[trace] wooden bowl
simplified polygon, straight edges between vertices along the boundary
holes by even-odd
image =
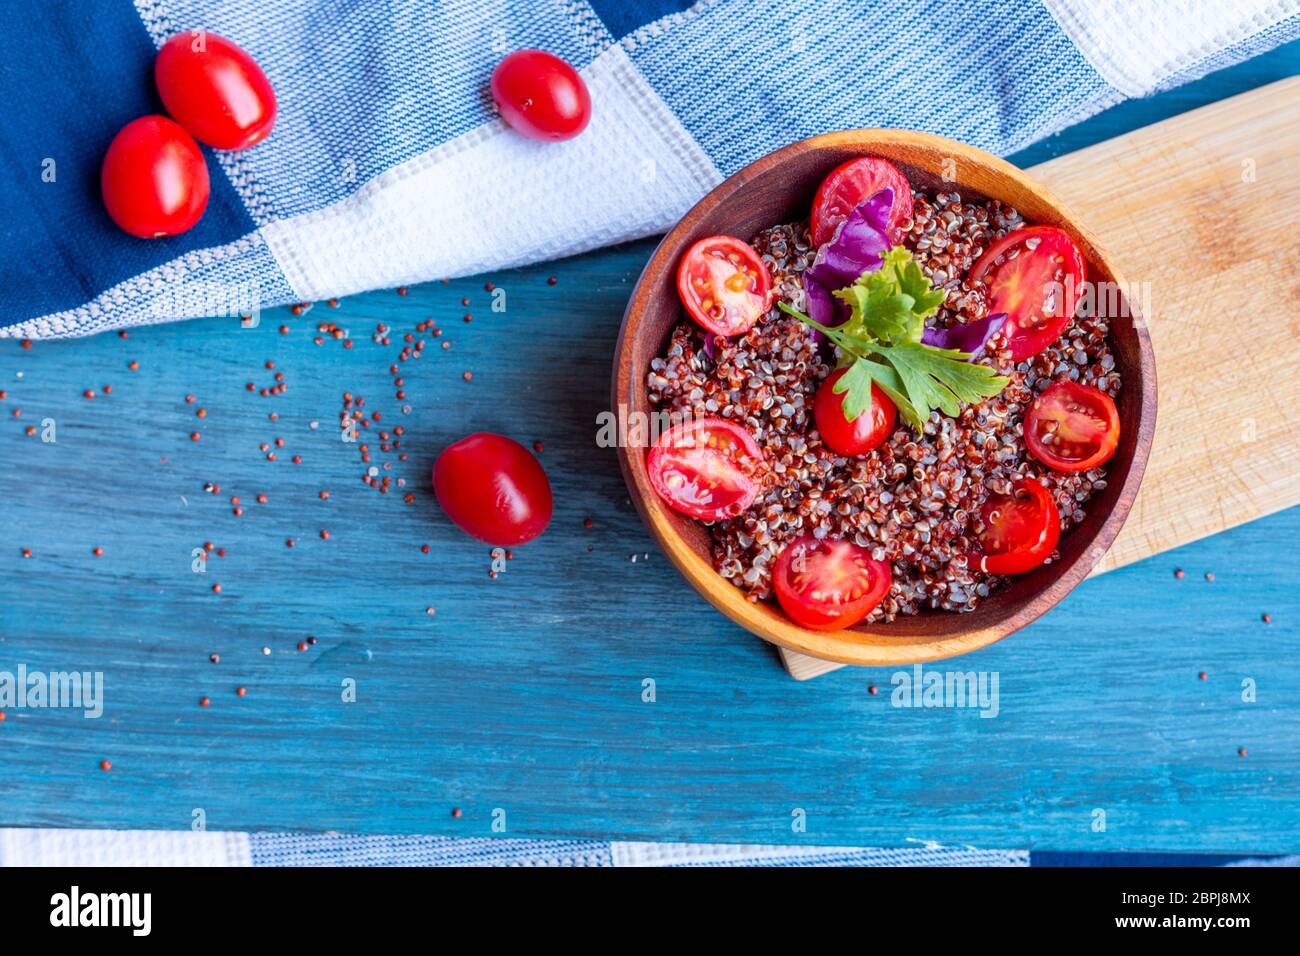
[[[1086,577],[1118,534],[1134,500],[1148,457],[1156,418],[1156,385],[1153,355],[1146,328],[1134,304],[1122,293],[1112,314],[1109,340],[1123,382],[1117,403],[1121,419],[1121,445],[1108,465],[1108,486],[1088,503],[1085,522],[1061,538],[1059,560],[1012,579],[968,614],[932,610],[886,623],[829,632],[806,629],[792,622],[773,604],[751,602],[712,567],[710,536],[704,527],[667,506],[652,489],[646,470],[646,448],[619,447],[620,461],[632,498],[659,545],[696,590],[727,617],[766,640],[820,658],[856,665],[893,665],[946,658],[985,647],[1037,619]],[[1020,170],[991,154],[941,137],[903,130],[871,129],[827,134],[792,144],[750,164],[709,193],[663,239],[643,271],[626,310],[615,357],[612,398],[615,414],[651,413],[646,384],[648,369],[683,314],[675,284],[679,256],[696,240],[714,234],[730,234],[747,240],[765,227],[806,218],[816,188],[829,171],[846,160],[865,155],[884,156],[899,166],[915,187],[955,189],[965,197],[1002,200],[1017,208],[1029,223],[1060,226],[1075,239],[1086,258],[1089,282],[1109,281],[1128,288],[1094,237],[1045,189]]]

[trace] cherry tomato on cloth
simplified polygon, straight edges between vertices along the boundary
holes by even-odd
[[[551,520],[553,506],[551,489],[546,474],[537,459],[520,443],[499,434],[480,432],[468,436],[450,445],[439,456],[433,469],[433,484],[439,503],[454,523],[469,535],[493,545],[506,546],[525,543],[539,536]]]
[[[778,602],[789,617],[801,626],[821,630],[841,629],[857,623],[880,603],[892,584],[892,571],[888,562],[873,558],[868,550],[841,539],[817,539],[810,533],[787,545],[779,556],[773,572],[773,579]]]
[[[891,188],[895,194],[888,221],[889,240],[897,243],[902,235],[901,227],[912,218],[913,210],[913,199],[910,185],[902,172],[889,161],[876,157],[865,157],[846,162],[832,171],[821,184],[814,198],[811,216],[811,236],[814,246],[819,247],[832,239],[836,229],[859,204],[882,189]]]
[[[121,129],[108,148],[101,171],[101,185],[105,208],[118,227],[137,237],[148,238],[177,235],[195,226],[205,210],[210,196],[210,182],[205,160],[197,143],[182,127],[167,117],[152,115],[133,120]]]
[[[1070,472],[1083,471],[1098,467],[1112,457],[1118,445],[1120,430],[1119,415],[1114,402],[1109,395],[1094,387],[1070,381],[1062,381],[1052,385],[1034,399],[1025,417],[1023,430],[1029,451],[1041,462],[1056,470]]]
[[[719,418],[701,418],[680,424],[663,433],[648,454],[647,468],[652,485],[664,501],[678,511],[704,521],[713,521],[738,515],[754,501],[760,490],[759,470],[763,461],[762,449],[746,430],[735,423]]]
[[[218,149],[237,150],[248,148],[265,139],[274,125],[277,107],[274,91],[258,64],[237,44],[211,33],[196,31],[175,35],[160,48],[155,63],[155,82],[168,113],[199,141]]]
[[[863,456],[878,446],[893,432],[897,410],[892,400],[873,382],[871,388],[872,408],[851,421],[846,419],[843,407],[845,394],[833,392],[834,386],[848,370],[840,369],[828,376],[817,389],[814,404],[814,417],[817,429],[825,445],[838,454],[848,456]]]
[[[981,512],[984,528],[980,536],[981,552],[970,559],[971,566],[993,574],[1007,575],[1025,573],[1041,565],[1055,550],[1060,534],[1059,512],[1050,492],[1038,480],[1021,479],[1014,483],[1010,496],[993,495],[986,499]]]
[[[695,321],[709,331],[728,337],[745,333],[771,308],[772,297],[771,277],[758,254],[750,245],[735,237],[719,235],[699,240],[688,249],[679,264],[677,286],[682,303]]]
[[[969,282],[982,281],[988,286],[988,314],[1006,312],[1008,317],[1004,330],[1012,356],[1017,363],[1036,355],[1055,341],[1074,315],[1079,293],[1085,280],[1085,264],[1079,248],[1064,230],[1051,226],[1032,226],[1013,231],[993,243],[971,270]]]
[[[571,139],[584,130],[591,117],[591,100],[586,84],[576,70],[562,59],[542,50],[528,49],[510,54],[498,64],[491,77],[491,94],[498,111],[508,125],[525,137],[537,140],[556,141]]]

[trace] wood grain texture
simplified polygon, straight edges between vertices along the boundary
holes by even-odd
[[[743,168],[699,201],[663,239],[643,272],[626,309],[614,363],[611,405],[628,417],[653,415],[646,378],[682,314],[675,274],[681,258],[693,244],[710,235],[750,236],[774,223],[795,221],[805,216],[817,188],[829,172],[845,162],[864,155],[881,156],[896,164],[914,187],[943,190],[947,174],[969,199],[999,199],[1017,208],[1028,222],[1065,229],[1081,249],[1091,283],[1117,291],[1108,305],[1095,308],[1110,319],[1109,344],[1125,385],[1117,401],[1121,426],[1119,446],[1107,466],[1107,488],[1091,500],[1084,520],[1060,541],[1058,559],[1012,579],[968,614],[924,613],[883,624],[866,623],[831,631],[803,628],[770,603],[750,601],[714,570],[713,543],[703,525],[669,507],[652,487],[645,463],[650,439],[619,446],[620,462],[633,498],[661,549],[697,591],[727,617],[786,651],[849,664],[884,666],[950,658],[986,647],[1041,617],[1087,576],[1119,532],[1137,495],[1155,429],[1157,386],[1151,344],[1139,309],[1123,291],[1130,285],[1082,221],[1040,184],[1001,158],[944,138],[906,130],[854,130],[823,135],[791,144]]]
[[[1100,240],[1127,279],[1143,288],[1161,392],[1156,438],[1146,478],[1128,522],[1097,568],[1097,574],[1300,503],[1300,384],[1294,374],[1300,363],[1300,212],[1300,179],[1295,176],[1295,157],[1300,154],[1300,131],[1295,122],[1300,86],[1299,77],[1263,87],[1034,167],[1031,172],[1063,199]],[[785,667],[800,680],[835,668],[783,652]]]
[[[849,669],[808,685],[789,680],[768,647],[711,610],[655,550],[630,504],[613,454],[593,449],[594,415],[608,405],[608,373],[619,316],[654,243],[640,243],[553,265],[489,277],[509,292],[509,312],[488,312],[481,279],[352,298],[336,311],[267,315],[256,331],[213,320],[23,349],[0,342],[0,567],[0,669],[89,667],[106,673],[106,715],[95,721],[65,710],[10,710],[0,726],[0,825],[188,829],[202,807],[208,828],[490,835],[493,809],[506,810],[507,835],[891,846],[929,840],[994,847],[1291,852],[1300,849],[1300,596],[1291,544],[1300,533],[1297,508],[1085,582],[1048,616],[959,666],[1000,673],[1000,716],[981,720],[973,710],[892,708],[889,669]],[[439,513],[423,480],[438,448],[475,427],[539,441],[557,494],[554,526],[490,581],[487,549],[463,538]],[[331,423],[346,388],[393,412],[387,356],[366,337],[378,320],[404,327],[435,315],[454,345],[420,360],[406,376],[414,412],[405,419],[417,504],[375,495],[361,484],[354,452],[308,422]],[[1216,96],[1213,83],[1124,107],[1122,124],[1101,116],[1040,149],[1087,145]],[[265,402],[242,391],[271,357],[291,382],[273,430]],[[323,314],[351,326],[355,349],[313,346],[309,326]],[[1255,60],[1229,75],[1251,86],[1300,64],[1298,53]],[[210,538],[230,551],[201,582],[189,571],[190,548]],[[281,433],[305,463],[264,462],[256,443]],[[261,491],[271,500],[234,520],[225,496]],[[201,443],[191,443],[190,391],[209,409]],[[21,429],[55,417],[60,441],[45,446]],[[80,392],[110,382],[114,396],[86,402]],[[358,680],[356,704],[339,700],[344,676]],[[806,831],[791,830],[793,809],[807,811]],[[1256,703],[1241,700],[1245,679],[1258,683]],[[302,655],[293,646],[308,633],[321,642]],[[201,492],[203,480],[222,483],[221,500]],[[642,702],[644,679],[655,680],[655,703]],[[218,600],[203,585],[215,576],[226,586]],[[1106,831],[1092,829],[1097,809],[1107,811]]]

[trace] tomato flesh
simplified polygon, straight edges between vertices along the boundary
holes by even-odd
[[[505,546],[522,544],[539,536],[551,520],[553,505],[550,484],[540,463],[523,445],[505,436],[486,432],[472,434],[450,445],[439,456],[433,469],[433,484],[439,503],[454,523],[469,535],[493,545]]]
[[[1034,399],[1024,419],[1024,434],[1029,451],[1041,462],[1056,470],[1070,472],[1085,471],[1100,466],[1112,457],[1118,445],[1120,428],[1118,412],[1112,397],[1094,387],[1070,381],[1055,382]]]
[[[873,558],[869,551],[851,542],[839,539],[818,539],[809,533],[787,545],[780,554],[773,571],[774,588],[780,606],[796,624],[818,630],[830,630],[848,627],[861,620],[881,602],[892,582],[892,571],[888,562]]]
[[[1014,484],[1010,495],[994,495],[986,499],[981,511],[984,529],[980,536],[980,553],[972,556],[972,565],[988,573],[1006,575],[1025,573],[1041,565],[1055,551],[1060,535],[1060,519],[1057,507],[1049,491],[1038,480],[1020,479]]]
[[[749,507],[758,495],[761,485],[758,473],[763,462],[762,450],[746,430],[732,422],[719,418],[702,418],[680,424],[663,433],[648,453],[647,466],[652,485],[663,500],[676,510],[703,521],[713,521],[736,516]]]
[[[968,282],[984,282],[988,288],[988,314],[1006,312],[1008,317],[1004,330],[1012,358],[1018,362],[1034,356],[1053,343],[1072,319],[1086,275],[1082,253],[1066,232],[1054,226],[1032,226],[1013,231],[995,242],[972,268]]]
[[[260,67],[241,47],[224,38],[202,30],[177,34],[162,46],[155,61],[155,80],[162,100],[169,114],[199,141],[218,149],[237,150],[248,148],[265,139],[274,125],[277,107],[274,91]]]
[[[721,235],[702,239],[691,246],[681,260],[677,280],[679,295],[685,308],[696,322],[713,333],[725,336],[739,335],[749,330],[771,307],[772,299],[771,277],[758,254],[750,245],[734,237]]]
[[[825,445],[838,454],[848,456],[863,456],[885,441],[894,429],[898,410],[892,401],[874,382],[871,387],[872,407],[851,421],[846,419],[843,405],[846,395],[834,392],[834,386],[846,373],[848,369],[840,369],[828,376],[819,387],[814,402],[814,417],[817,429]]]
[[[168,117],[152,115],[138,118],[122,128],[109,146],[101,171],[101,189],[106,210],[115,223],[126,232],[141,238],[154,238],[182,234],[198,222],[206,208],[210,193],[210,184],[205,159],[193,136]]]
[[[819,247],[832,239],[836,229],[859,204],[883,189],[893,189],[894,197],[888,221],[888,236],[891,242],[900,242],[904,226],[910,222],[913,212],[913,199],[910,184],[902,172],[889,161],[876,157],[864,157],[846,162],[832,171],[821,184],[814,198],[810,224],[812,243]]]
[[[573,67],[555,55],[541,50],[519,50],[504,58],[493,72],[490,85],[492,97],[499,113],[510,127],[527,138],[546,141],[559,141],[573,138],[585,129],[591,117],[591,98],[585,82]]]

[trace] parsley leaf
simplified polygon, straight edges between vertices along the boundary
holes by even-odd
[[[781,302],[780,308],[826,335],[842,352],[841,364],[849,369],[833,388],[845,397],[842,408],[849,421],[870,410],[873,382],[895,403],[902,418],[919,432],[935,408],[954,418],[965,404],[975,403],[998,394],[1009,381],[990,367],[969,362],[971,354],[952,349],[940,349],[921,342],[926,318],[935,314],[945,299],[945,292],[934,288],[906,247],[895,246],[886,252],[880,269],[862,274],[851,286],[833,293],[850,307],[850,317],[838,327],[826,327]]]

